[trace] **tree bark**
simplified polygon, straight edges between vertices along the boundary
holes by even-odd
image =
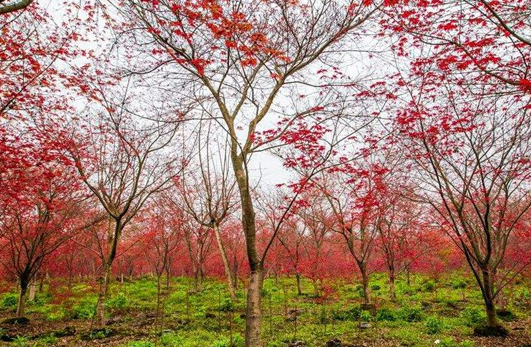
[[[228,285],[228,289],[232,300],[235,301],[237,300],[235,287],[236,287],[234,278],[233,277],[228,259],[225,248],[222,241],[218,224],[213,226],[215,236],[220,253],[223,263],[225,272],[227,279]]]
[[[101,329],[101,328],[105,327],[106,323],[105,314],[105,302],[107,297],[108,291],[108,287],[111,269],[110,263],[106,262],[101,280],[98,298],[96,309],[96,327]]]
[[[482,268],[483,289],[482,294],[484,299],[487,318],[487,325],[490,327],[499,327],[500,325],[497,317],[494,300],[495,300],[493,293],[494,293],[494,285],[490,269],[486,268]]]
[[[297,290],[297,294],[300,295],[302,295],[303,294],[301,286],[301,276],[297,271],[296,276]]]
[[[366,264],[362,264],[359,266],[362,277],[363,294],[364,304],[370,304],[371,302],[370,296],[369,281],[369,277],[367,273]]]
[[[394,270],[393,270],[389,273],[389,282],[390,298],[392,302],[395,302],[396,300],[395,280],[395,278]]]
[[[156,322],[155,326],[158,332],[161,333],[162,331],[162,323],[161,304],[161,298],[162,294],[161,287],[162,289],[161,277],[162,273],[157,272],[157,299],[156,318]]]
[[[258,254],[256,243],[256,220],[253,202],[246,170],[246,158],[244,153],[238,154],[240,147],[235,136],[231,141],[231,159],[241,201],[242,227],[245,236],[246,246],[246,251],[250,269],[250,279],[247,294],[247,303],[246,324],[245,347],[262,347],[261,334],[261,293],[263,286],[263,263]],[[233,129],[234,125],[228,118],[229,128]]]
[[[166,272],[166,291],[169,292],[170,286],[171,275],[170,266],[168,265],[167,264],[165,268]]]
[[[260,268],[251,272],[247,295],[246,324],[246,347],[262,347],[261,338],[261,293],[263,285],[263,270]]]
[[[34,301],[36,296],[37,286],[37,285],[35,282],[35,280],[32,280],[29,286],[29,298],[28,296],[29,301]]]
[[[28,285],[27,281],[21,279],[20,282],[20,288],[19,297],[16,314],[16,317],[19,318],[23,317],[25,313],[26,298],[27,288],[28,290]]]

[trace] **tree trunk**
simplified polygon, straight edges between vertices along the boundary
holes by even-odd
[[[29,301],[34,301],[36,296],[37,286],[37,285],[35,282],[35,280],[32,280],[29,286],[29,298],[28,296]]]
[[[20,280],[20,288],[19,297],[16,314],[16,317],[19,318],[23,317],[25,313],[26,298],[27,288],[28,290],[28,285],[27,281],[23,280]]]
[[[396,300],[395,280],[395,278],[394,270],[393,270],[389,273],[389,282],[390,298],[392,302],[395,302]]]
[[[155,328],[159,330],[158,331],[160,334],[162,332],[162,328],[161,307],[161,277],[162,273],[157,272],[157,300],[156,317],[156,321]]]
[[[369,304],[371,303],[369,285],[369,277],[367,273],[366,265],[364,264],[363,264],[359,266],[362,277],[363,293],[364,304]]]
[[[296,276],[297,290],[297,294],[300,295],[302,295],[303,294],[301,286],[301,277],[299,273],[297,271]]]
[[[234,252],[233,267],[233,272],[234,286],[237,291],[238,289],[238,270],[239,268],[237,259],[236,254],[236,252]]]
[[[228,259],[225,248],[222,241],[218,224],[213,226],[215,236],[220,253],[223,263],[225,272],[227,279],[230,296],[233,301],[237,300],[236,296],[235,281],[233,277]]]
[[[494,300],[495,299],[493,295],[494,291],[494,283],[493,283],[490,270],[487,268],[482,269],[483,285],[483,289],[482,294],[484,299],[487,318],[487,325],[490,327],[500,327],[497,316],[495,307]]]
[[[170,286],[170,282],[171,274],[170,267],[168,264],[165,268],[166,272],[166,291],[169,292]]]
[[[250,271],[250,277],[247,295],[246,325],[245,342],[245,347],[262,347],[261,336],[261,308],[260,304],[261,300],[261,293],[263,285],[263,259],[260,259],[256,245],[256,220],[249,179],[247,172],[246,153],[242,149],[242,153],[238,153],[241,147],[235,137],[231,139],[231,160],[239,192],[241,204],[242,226],[243,232],[245,236],[246,250]],[[234,125],[228,117],[227,125],[234,131]]]
[[[246,323],[245,347],[261,347],[261,295],[263,284],[263,270],[260,268],[251,272],[250,276],[250,280],[247,293]]]
[[[410,273],[409,266],[408,264],[405,268],[406,282],[407,286],[410,286],[411,284],[411,278]]]
[[[499,325],[496,313],[495,304],[491,301],[492,302],[485,302],[485,305],[487,317],[487,325],[490,327],[498,327]]]
[[[106,263],[103,271],[103,275],[101,279],[100,290],[98,296],[98,301],[96,305],[96,327],[100,329],[104,327],[106,323],[105,320],[105,301],[107,298],[107,294],[109,291],[109,280],[111,273],[111,268],[110,264]]]
[[[507,305],[507,301],[504,295],[503,290],[500,290],[498,293],[496,301],[496,305],[498,306],[500,310],[506,310]]]
[[[314,294],[316,298],[320,297],[320,292],[319,287],[318,280],[314,279],[313,282],[314,290]]]
[[[44,276],[40,276],[39,285],[39,293],[42,293],[44,289]]]
[[[194,281],[193,292],[198,292],[199,290],[199,273],[196,268],[193,270],[194,276]]]

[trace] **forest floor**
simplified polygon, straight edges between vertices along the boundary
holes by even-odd
[[[457,274],[436,281],[417,275],[408,286],[403,279],[397,281],[397,302],[390,302],[386,277],[382,274],[373,274],[371,281],[371,293],[374,307],[363,310],[360,284],[337,280],[326,284],[326,297],[316,298],[312,281],[302,280],[302,295],[298,295],[294,278],[266,279],[264,287],[262,333],[265,347],[292,347],[415,346],[460,347],[485,346],[531,347],[531,296],[528,283],[516,283],[506,290],[507,310],[499,315],[509,334],[507,338],[481,337],[474,336],[473,329],[485,319],[480,295],[473,282]],[[109,346],[142,347],[168,346],[179,347],[242,347],[245,323],[244,292],[240,287],[237,303],[232,302],[223,282],[213,279],[206,280],[201,291],[193,292],[193,280],[186,278],[174,278],[162,299],[162,315],[157,315],[157,281],[151,277],[128,282],[113,283],[108,301],[108,328],[96,332],[92,326],[97,294],[97,285],[75,284],[70,289],[60,281],[47,284],[34,301],[28,303],[26,316],[30,321],[26,324],[6,324],[5,320],[13,317],[17,299],[14,286],[0,283],[0,288],[9,288],[0,297],[0,341],[0,345],[13,346]]]

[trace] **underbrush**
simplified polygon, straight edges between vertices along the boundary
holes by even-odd
[[[314,283],[306,279],[302,280],[303,295],[298,295],[294,278],[266,279],[262,296],[262,334],[265,347],[283,347],[300,344],[310,347],[325,346],[328,341],[340,340],[345,344],[360,344],[378,341],[390,346],[423,346],[469,347],[481,345],[473,334],[475,328],[486,323],[481,297],[471,282],[456,274],[435,280],[419,275],[413,276],[409,285],[403,277],[396,281],[396,301],[391,301],[386,274],[373,274],[371,280],[372,305],[363,305],[359,283],[341,280],[324,283],[328,288],[324,296],[316,297]],[[157,286],[154,278],[144,278],[134,281],[112,284],[105,305],[113,334],[96,335],[88,331],[95,314],[97,298],[97,286],[85,284],[75,284],[68,289],[55,288],[52,292],[47,285],[26,307],[31,320],[49,322],[50,331],[10,337],[9,346],[54,346],[61,339],[66,339],[74,346],[82,342],[89,346],[103,344],[110,338],[121,343],[122,347],[237,347],[244,346],[245,314],[245,294],[240,285],[237,301],[231,299],[222,281],[206,279],[202,290],[194,290],[193,279],[183,278],[172,279],[170,288],[162,287],[161,310],[162,319],[157,313]],[[514,289],[514,298],[505,311],[499,311],[500,321],[504,324],[524,325],[530,318],[527,307],[519,301],[529,296],[528,284],[523,281]],[[0,294],[0,313],[5,317],[12,316],[17,304],[18,294],[12,291]],[[53,325],[68,326],[82,326],[71,336],[57,337],[52,329]],[[10,335],[8,330],[0,330],[0,335]]]

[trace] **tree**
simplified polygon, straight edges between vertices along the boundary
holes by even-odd
[[[8,179],[17,180],[18,184],[16,194],[10,201],[4,201],[4,207],[0,220],[0,243],[2,251],[0,262],[11,272],[17,276],[20,288],[20,292],[16,316],[20,317],[24,316],[27,290],[29,285],[48,258],[54,251],[78,232],[97,222],[97,217],[87,215],[89,222],[84,226],[77,217],[84,212],[84,197],[73,168],[65,158],[51,148],[43,148],[35,145],[26,147],[36,151],[29,160],[39,158],[39,162],[29,168],[12,167],[7,171]],[[46,154],[37,151],[46,151]]]
[[[361,26],[381,5],[365,1],[362,5],[349,1],[340,2],[324,0],[310,6],[294,1],[281,1],[253,3],[239,0],[222,1],[140,1],[130,0],[119,4],[125,17],[122,43],[143,42],[136,48],[153,64],[142,70],[167,85],[167,71],[175,71],[174,90],[181,90],[181,85],[186,82],[191,99],[203,101],[203,110],[209,110],[212,120],[218,120],[230,137],[230,157],[239,192],[248,261],[251,271],[248,291],[246,321],[246,346],[260,346],[261,289],[263,281],[264,257],[260,258],[256,245],[256,232],[255,209],[250,188],[252,184],[248,169],[252,154],[265,149],[281,136],[283,132],[265,142],[255,143],[254,138],[259,126],[276,113],[291,114],[282,127],[288,130],[294,121],[309,114],[316,113],[333,101],[333,92],[320,93],[306,83],[310,97],[294,100],[290,95],[298,95],[296,88],[309,80],[302,75],[313,67],[323,66],[332,52],[348,34]],[[294,101],[289,107],[282,111],[283,96]]]
[[[330,235],[333,215],[327,206],[327,202],[317,187],[304,193],[303,201],[311,202],[304,206],[300,207],[296,212],[302,220],[308,230],[307,241],[304,245],[305,259],[304,274],[314,282],[314,292],[316,297],[320,297],[321,291],[318,282],[319,280],[322,288],[322,280],[328,275],[325,270],[326,268],[326,260],[331,256]]]
[[[351,255],[354,259],[362,277],[364,304],[370,304],[369,273],[370,275],[369,262],[374,249],[374,242],[377,235],[378,203],[378,192],[382,187],[382,183],[388,170],[376,164],[368,164],[368,167],[363,167],[360,163],[358,168],[351,163],[346,163],[342,166],[332,170],[336,172],[328,172],[328,177],[322,177],[319,184],[322,193],[327,200],[334,216],[335,220],[330,227],[335,232],[342,236]]]
[[[263,217],[264,229],[274,231],[282,218],[285,218],[285,222],[282,223],[282,228],[280,229],[276,238],[279,244],[282,246],[285,257],[280,258],[286,271],[293,272],[295,275],[298,295],[302,295],[301,278],[302,271],[301,266],[303,254],[303,246],[305,242],[306,225],[302,223],[300,219],[294,214],[296,207],[286,216],[284,210],[279,208],[287,197],[282,191],[278,191],[268,196],[261,194],[258,205],[262,213]]]
[[[163,274],[167,273],[167,289],[169,289],[169,279],[171,259],[171,255],[178,247],[182,239],[182,235],[180,235],[182,221],[178,221],[173,218],[168,218],[170,215],[167,208],[162,203],[159,207],[151,206],[148,217],[143,221],[146,225],[147,232],[142,235],[142,242],[146,248],[145,256],[148,258],[148,261],[154,270],[157,278],[157,321],[159,328],[159,332],[162,333],[163,324],[162,317],[162,284],[161,279]],[[156,201],[160,204],[161,201]]]
[[[109,227],[107,236],[108,250],[103,266],[97,308],[97,326],[101,328],[105,325],[105,301],[113,262],[116,256],[118,244],[124,230],[153,194],[162,190],[179,172],[181,164],[177,158],[170,156],[163,157],[159,155],[170,144],[177,130],[176,124],[167,124],[139,122],[133,118],[132,113],[136,114],[134,109],[130,108],[131,96],[126,93],[120,98],[113,99],[114,95],[108,89],[105,84],[89,84],[80,86],[99,108],[94,108],[96,119],[92,116],[82,124],[81,130],[72,128],[72,145],[69,149],[71,157],[75,164],[82,180],[108,215]],[[87,89],[92,85],[94,89]],[[139,99],[135,99],[138,105]]]
[[[200,226],[213,230],[224,268],[231,300],[236,300],[236,286],[226,249],[223,242],[220,228],[224,221],[235,211],[236,203],[235,199],[236,183],[230,176],[229,160],[226,149],[227,143],[218,143],[217,153],[211,148],[213,141],[211,128],[207,128],[204,140],[202,133],[203,129],[200,125],[198,137],[200,143],[204,142],[198,152],[198,165],[188,165],[187,169],[183,170],[181,179],[177,181],[178,189],[186,210]]]
[[[502,275],[498,272],[506,254],[508,244],[517,224],[530,208],[529,183],[530,162],[528,155],[531,131],[526,105],[518,95],[490,95],[491,86],[460,85],[449,89],[447,83],[439,79],[437,74],[426,68],[423,75],[408,87],[407,106],[396,114],[397,125],[403,136],[404,143],[412,152],[411,158],[417,165],[416,179],[423,188],[419,198],[428,203],[444,220],[443,227],[464,255],[481,291],[487,315],[487,325],[496,333],[504,333],[496,317],[495,298],[513,275],[506,273]],[[518,267],[512,273],[522,270]]]

